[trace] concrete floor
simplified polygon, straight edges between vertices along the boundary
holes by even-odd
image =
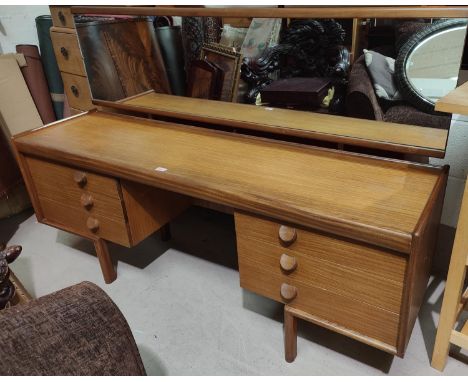
[[[441,375],[429,366],[444,286],[440,279],[432,279],[428,289],[427,300],[422,309],[412,335],[405,358],[401,359],[322,328],[305,322],[299,322],[298,356],[294,364],[284,362],[282,327],[282,305],[241,289],[239,285],[233,220],[231,216],[199,208],[191,208],[172,224],[173,239],[167,243],[161,242],[158,235],[151,236],[132,250],[112,245],[110,249],[114,259],[119,259],[118,278],[112,285],[104,284],[92,244],[78,237],[38,223],[30,211],[9,219],[0,220],[0,240],[23,246],[23,253],[12,265],[13,270],[33,296],[38,297],[85,280],[95,282],[110,295],[125,315],[133,332],[148,374],[153,375],[426,375]],[[450,357],[444,375],[468,375],[468,364],[465,354],[458,354],[457,359]]]

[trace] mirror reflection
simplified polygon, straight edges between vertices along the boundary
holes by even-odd
[[[418,107],[432,111],[436,101],[455,89],[457,84],[466,32],[466,20],[452,20],[448,21],[435,23],[412,36],[406,45],[400,51],[397,63],[397,76],[402,90],[407,92],[406,96]]]
[[[138,105],[138,95],[152,89],[156,93],[170,94],[189,97],[339,115],[420,126],[449,129],[450,116],[434,113],[434,102],[456,86],[465,43],[466,20],[406,19],[309,19],[303,20],[202,17],[119,17],[76,17],[77,31],[93,98],[126,103],[125,99],[132,96],[131,105]],[[141,96],[142,105],[152,107],[146,96]]]

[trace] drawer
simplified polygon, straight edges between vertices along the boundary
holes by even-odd
[[[240,272],[242,273],[245,265],[247,265],[258,274],[266,271],[279,276],[286,275],[288,280],[292,283],[299,282],[324,290],[328,290],[359,303],[370,304],[396,314],[400,314],[403,290],[403,282],[392,281],[374,274],[370,274],[360,270],[342,266],[332,262],[321,260],[316,257],[249,238],[238,238],[238,255]],[[287,267],[295,269],[291,271],[283,270],[280,264],[281,260],[288,262]]]
[[[49,6],[52,19],[53,25],[57,27],[71,28],[75,28],[74,18],[70,7],[56,6]]]
[[[241,286],[266,297],[285,303],[333,324],[396,347],[402,302],[407,259],[404,255],[375,247],[308,230],[284,226],[277,222],[235,212],[235,218],[240,277]],[[297,291],[297,296],[290,300],[282,297],[280,290],[283,283],[293,286]]]
[[[91,101],[91,95],[88,82],[87,77],[84,77],[67,73],[61,73],[64,85],[65,94],[66,94],[68,102],[71,108],[86,111],[95,108]]]
[[[54,51],[60,71],[81,76],[86,76],[86,73],[84,63],[79,46],[77,34],[75,33],[62,33],[57,31],[57,28],[51,28],[51,33],[50,33],[53,44]]]
[[[119,184],[115,179],[87,172],[83,172],[72,168],[29,157],[26,158],[43,217],[47,223],[54,224],[87,237],[99,237],[120,244],[130,246],[130,241],[126,219],[119,189]]]
[[[259,273],[257,268],[244,263],[240,271],[240,279],[242,287],[276,301],[285,303],[280,294],[280,290],[283,283],[293,284],[297,289],[297,296],[287,304],[315,316],[322,321],[328,321],[332,327],[337,325],[345,329],[384,343],[396,348],[398,335],[399,321],[398,315],[365,303],[360,303],[338,294],[306,284],[300,281],[290,282],[286,276],[276,273],[265,271]]]
[[[310,230],[295,228],[296,234],[296,239],[288,245],[279,239],[279,231],[282,223],[235,212],[235,220],[236,232],[238,241],[244,238],[250,238],[276,246],[280,248],[285,248],[321,260],[329,262],[352,269],[359,270],[369,275],[394,281],[398,283],[404,282],[408,256],[384,249],[352,241],[335,236],[324,234]]]

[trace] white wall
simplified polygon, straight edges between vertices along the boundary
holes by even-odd
[[[458,215],[466,177],[468,172],[468,117],[464,116],[454,115],[452,122],[447,150],[446,158],[442,160],[431,159],[431,163],[436,164],[448,164],[451,166],[442,219],[442,223],[450,226],[455,227],[458,219]],[[5,53],[14,52],[16,44],[38,44],[35,23],[35,17],[39,15],[50,14],[48,6],[6,6],[0,5],[0,53]]]
[[[431,164],[446,164],[450,165],[450,170],[442,218],[442,223],[456,228],[456,226],[465,184],[466,177],[468,173],[468,116],[453,114],[446,154],[445,159],[431,159]]]
[[[35,20],[35,16],[50,14],[48,5],[12,6],[0,5],[0,53],[10,53],[16,51],[15,46],[18,44],[29,44],[38,45],[37,33],[36,29]]]

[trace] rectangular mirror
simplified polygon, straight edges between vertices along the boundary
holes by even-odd
[[[168,15],[170,7],[158,13],[157,8],[141,7],[141,14],[159,14],[153,17],[123,16],[116,17],[75,15],[75,24],[94,105],[146,117],[170,119],[212,128],[235,129],[239,132],[392,157],[407,158],[413,155],[444,158],[451,115],[434,111],[434,102],[456,87],[465,43],[467,19],[443,19],[442,16],[466,15],[465,10],[393,7],[384,19],[380,9],[347,7],[348,18],[325,18],[333,15],[331,8],[309,9],[311,18],[274,17],[294,14],[294,8],[258,8],[260,17],[230,17],[229,9],[185,8],[172,8],[174,16]],[[335,16],[346,17],[346,13],[336,8]],[[111,13],[124,13],[123,7],[116,7]],[[233,15],[248,16],[247,12],[237,11]],[[91,11],[77,7],[72,12]],[[129,8],[129,13],[137,14],[137,10]]]

